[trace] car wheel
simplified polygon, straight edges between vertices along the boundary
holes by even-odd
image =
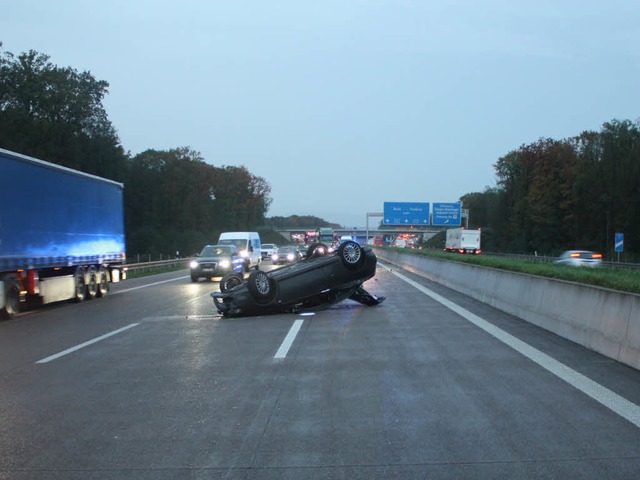
[[[314,244],[309,247],[307,251],[306,258],[309,258],[308,259],[322,256],[326,255],[328,251],[328,247],[326,245],[322,244]]]
[[[275,296],[275,281],[271,278],[263,271],[254,271],[249,275],[248,284],[249,291],[254,298],[260,300],[272,300]]]
[[[351,241],[346,241],[339,246],[338,253],[343,263],[347,268],[354,269],[358,268],[363,265],[365,258],[364,252],[359,244],[355,242]]]
[[[197,274],[191,273],[190,278],[191,278],[191,282],[195,282],[194,283],[199,281],[199,276]]]
[[[239,285],[243,283],[243,275],[236,273],[226,273],[222,278],[220,282],[220,292],[224,293],[231,290]]]

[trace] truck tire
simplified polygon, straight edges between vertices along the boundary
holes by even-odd
[[[90,266],[86,272],[86,298],[89,300],[93,299],[97,296],[98,292],[98,282],[99,284],[98,276],[98,272],[95,266]]]
[[[86,294],[86,288],[85,273],[84,268],[79,266],[76,270],[74,274],[74,281],[75,293],[73,298],[76,303],[82,302],[85,298]]]
[[[98,296],[103,297],[108,294],[110,285],[109,280],[109,272],[106,266],[101,266],[98,271]]]
[[[5,281],[5,306],[0,309],[0,319],[5,320],[14,318],[20,311],[20,288],[18,282],[14,280]]]

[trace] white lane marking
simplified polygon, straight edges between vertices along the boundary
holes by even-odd
[[[157,282],[143,285],[126,289],[115,292],[111,292],[110,295],[114,295],[128,292],[140,289],[158,285],[170,282],[184,279],[189,278],[188,276],[185,276],[172,279]]]
[[[619,395],[524,342],[511,335],[474,314],[385,265],[380,265],[391,273],[456,313],[494,337],[590,397],[612,411],[631,422],[636,426],[640,428],[640,407]]]
[[[294,322],[287,335],[283,341],[280,347],[274,356],[274,359],[280,359],[285,358],[302,325],[305,320],[299,319]]]
[[[122,332],[139,325],[139,323],[134,323],[116,330],[73,347],[63,351],[40,360],[35,363],[42,364],[47,363],[68,354],[93,344]]]

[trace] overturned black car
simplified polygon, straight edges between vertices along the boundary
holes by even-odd
[[[346,299],[350,299],[369,306],[376,305],[382,302],[385,298],[369,294],[362,288],[362,284],[375,275],[377,259],[371,248],[352,241],[346,241],[332,254],[325,245],[319,244],[310,246],[305,259],[267,272],[261,270],[253,271],[245,281],[238,273],[230,273],[224,276],[220,282],[220,292],[211,293],[216,308],[223,316],[234,317],[289,312],[294,313],[321,309]]]

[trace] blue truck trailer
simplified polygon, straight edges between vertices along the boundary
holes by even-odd
[[[107,295],[110,283],[124,279],[125,246],[123,198],[123,184],[6,150],[0,148],[0,318],[11,318],[29,303],[42,304],[72,299],[79,301]]]

